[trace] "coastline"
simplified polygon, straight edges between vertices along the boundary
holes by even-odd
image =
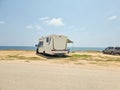
[[[0,46],[0,50],[36,50],[36,47],[34,46]],[[105,49],[105,47],[68,47],[68,50],[69,48],[71,52],[74,51],[101,51]]]

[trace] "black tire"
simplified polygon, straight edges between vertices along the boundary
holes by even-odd
[[[113,51],[109,54],[114,55],[115,55],[115,53]]]
[[[101,53],[106,54],[104,51]]]
[[[44,54],[46,54],[44,50],[43,53]]]
[[[36,50],[36,54],[39,54],[38,47]]]

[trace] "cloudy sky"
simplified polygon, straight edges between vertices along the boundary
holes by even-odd
[[[50,35],[51,34],[60,34],[68,36],[70,39],[74,41],[74,46],[83,47],[97,47],[116,46],[120,46],[120,0],[0,0],[0,46],[33,46],[38,42],[38,38],[42,36]]]

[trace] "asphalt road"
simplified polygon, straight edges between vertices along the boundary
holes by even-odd
[[[61,65],[56,65],[42,64],[38,63],[18,62],[11,61],[13,62],[0,62],[0,90],[120,90],[120,73],[119,71],[105,70],[99,69],[101,70],[95,69],[86,69],[78,67],[67,66]]]

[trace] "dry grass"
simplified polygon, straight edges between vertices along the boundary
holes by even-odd
[[[10,55],[6,56],[6,59],[15,60],[16,59],[21,60],[25,60],[23,59],[28,60],[40,60],[40,58],[38,57],[28,57],[17,55]]]
[[[100,52],[75,52],[77,53],[73,52],[75,53],[71,53],[69,58],[67,59],[73,62],[78,65],[92,64],[95,65],[106,66],[113,65],[120,66],[120,56],[111,55],[103,54]]]
[[[36,53],[33,51],[27,51],[13,50],[6,50],[4,51],[0,51],[0,60],[42,60],[42,58],[34,54]]]
[[[72,56],[70,57],[75,58],[79,58],[86,59],[91,58],[91,55],[83,54],[84,55],[76,54],[72,54]]]
[[[60,58],[61,57],[57,58],[59,57],[51,57],[47,56],[41,57],[43,56],[37,55],[36,56],[35,51],[30,51],[14,50],[1,50],[0,53],[0,60],[26,60],[24,61],[28,62],[32,60],[38,61],[40,60],[50,62],[63,64],[66,63],[72,63],[78,65],[89,65],[87,64],[96,65],[104,65],[102,66],[107,65],[105,66],[111,65],[115,65],[120,66],[120,56],[112,55],[103,54],[100,52],[92,52],[94,51],[90,52],[91,51],[85,52],[76,52],[68,54],[68,56]]]

